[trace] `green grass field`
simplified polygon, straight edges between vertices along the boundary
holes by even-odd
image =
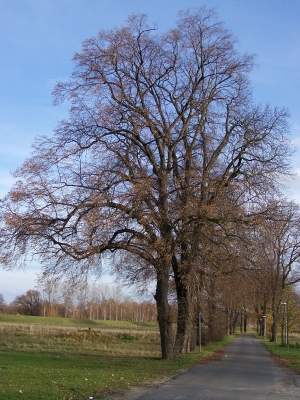
[[[141,330],[157,329],[157,324],[155,323],[132,322],[122,321],[96,320],[70,318],[52,317],[24,316],[26,315],[12,315],[0,314],[0,323],[7,323],[19,324],[44,326],[58,326],[62,327],[65,326],[69,328],[73,326],[77,328],[78,327],[87,327],[103,329],[120,329],[124,330],[128,329]]]
[[[160,360],[160,352],[159,335],[157,325],[152,323],[138,323],[106,321],[98,321],[42,317],[32,317],[13,315],[0,315],[0,398],[5,400],[16,399],[26,399],[30,400],[45,399],[50,400],[88,399],[92,397],[96,399],[104,398],[107,393],[113,392],[118,393],[128,389],[133,386],[144,385],[148,382],[170,376],[194,364],[197,360],[205,358],[232,339],[232,336],[220,343],[203,348],[202,353],[196,352],[168,361]]]

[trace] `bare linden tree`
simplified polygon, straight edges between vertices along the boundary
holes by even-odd
[[[253,56],[238,54],[232,34],[217,20],[214,12],[204,7],[181,12],[174,28],[162,34],[148,22],[144,14],[131,15],[123,28],[99,31],[96,37],[86,40],[80,53],[74,55],[74,70],[69,81],[57,84],[54,90],[55,103],[70,102],[70,117],[59,124],[53,137],[36,138],[33,154],[15,174],[20,179],[1,203],[0,262],[7,267],[18,266],[29,253],[43,262],[45,275],[52,273],[79,276],[92,269],[101,269],[101,258],[112,253],[119,274],[133,281],[156,280],[155,298],[157,305],[163,359],[169,359],[177,352],[189,352],[196,309],[194,304],[195,292],[199,289],[201,269],[214,253],[209,251],[226,233],[227,249],[237,229],[237,219],[242,222],[257,206],[266,189],[275,192],[278,180],[289,171],[291,151],[287,137],[288,127],[286,110],[253,104],[248,78],[253,64]],[[171,289],[175,292],[178,311],[177,334],[173,333],[173,320],[169,302]]]

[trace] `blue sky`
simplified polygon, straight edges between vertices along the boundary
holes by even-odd
[[[251,76],[255,102],[287,107],[291,112],[291,136],[294,146],[299,149],[300,143],[300,0],[206,0],[205,2],[193,0],[113,0],[0,0],[0,183],[0,198],[6,194],[13,182],[10,172],[15,170],[30,155],[32,140],[38,135],[50,135],[60,119],[67,117],[67,106],[53,107],[51,93],[55,82],[67,79],[72,71],[73,65],[71,59],[74,53],[80,50],[82,41],[95,35],[99,29],[106,29],[122,25],[129,14],[136,12],[148,13],[149,21],[157,24],[160,32],[174,26],[178,10],[204,5],[216,8],[219,18],[232,32],[239,42],[238,47],[242,53],[256,54],[257,66]],[[39,269],[34,263],[26,271],[8,272],[0,270],[0,291],[8,302],[35,286],[35,277]],[[297,174],[294,180],[289,183],[289,195],[300,203],[300,156],[296,152],[293,162],[293,169]]]

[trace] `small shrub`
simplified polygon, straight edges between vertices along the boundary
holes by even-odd
[[[140,339],[137,337],[139,336],[134,336],[130,334],[126,333],[122,333],[124,334],[120,334],[118,335],[121,340],[124,341],[132,341]]]

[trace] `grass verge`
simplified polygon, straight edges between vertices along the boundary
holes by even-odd
[[[300,373],[300,349],[298,345],[292,344],[288,347],[272,343],[266,340],[262,340],[260,336],[256,336],[262,343],[271,354],[274,361],[281,365],[289,368],[296,372]]]
[[[82,327],[80,320],[77,327],[74,321],[68,325],[60,326],[52,324],[44,325],[41,320],[33,324],[31,319],[26,321],[26,316],[22,323],[13,323],[9,321],[0,324],[0,398],[6,399],[55,400],[88,399],[92,397],[96,399],[102,399],[110,392],[119,393],[134,386],[142,386],[152,381],[159,380],[173,375],[184,369],[188,368],[200,360],[212,359],[214,352],[229,343],[233,337],[228,337],[223,341],[203,348],[201,354],[197,351],[168,361],[160,361],[160,350],[158,330],[156,326],[138,326],[130,330],[126,322],[117,326],[110,320],[113,330],[101,330],[98,325],[93,327]]]

